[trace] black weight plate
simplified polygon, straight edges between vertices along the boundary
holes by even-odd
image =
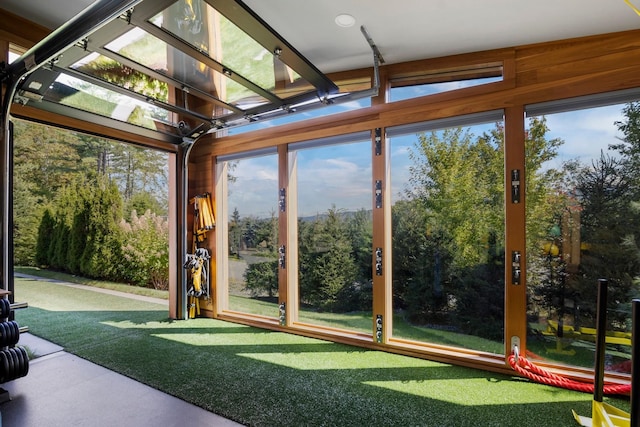
[[[18,343],[19,342],[20,334],[19,325],[17,321],[12,321],[14,335],[14,339],[13,343],[14,345]]]
[[[10,381],[14,379],[15,379],[15,360],[13,355],[9,348],[8,350],[4,350],[6,356],[8,361],[9,367],[6,379],[6,381]]]
[[[19,325],[17,321],[11,321],[11,323],[13,331],[13,345],[17,344],[19,340]]]
[[[25,348],[21,346],[16,348],[22,353],[24,362],[23,376],[27,376],[29,369],[29,357],[27,352]]]
[[[9,340],[8,344],[9,346],[13,346],[15,343],[15,332],[13,326],[14,321],[9,321],[11,322],[6,322]]]
[[[5,351],[0,351],[0,365],[1,369],[0,378],[0,383],[3,383],[7,381],[8,374],[9,368],[9,363]]]
[[[23,369],[23,366],[22,353],[18,351],[14,348],[13,348],[11,349],[10,349],[15,356],[16,361],[15,378],[21,377],[21,373]]]
[[[17,348],[15,348],[16,353],[18,356],[20,360],[20,369],[17,376],[21,377],[25,376],[25,370],[27,369],[28,363],[22,351],[21,351]]]
[[[11,309],[10,303],[8,299],[4,298],[0,299],[0,317],[5,318],[9,316]]]
[[[7,326],[6,322],[0,322],[0,345],[1,347],[5,347],[9,345],[9,340]]]
[[[22,370],[22,360],[21,353],[15,350],[17,349],[11,347],[10,352],[11,353],[14,360],[14,374],[13,378],[15,379],[20,377],[21,375],[20,374]]]
[[[5,341],[7,346],[9,346],[13,345],[13,341],[14,337],[13,330],[11,324],[11,322],[3,322],[4,327],[6,331],[6,335],[7,337]]]

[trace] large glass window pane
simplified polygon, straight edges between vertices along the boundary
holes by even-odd
[[[492,62],[494,63],[472,64],[441,69],[434,69],[427,72],[418,70],[391,76],[391,89],[389,95],[392,102],[446,92],[497,82],[503,80],[503,62]]]
[[[270,52],[203,0],[193,0],[186,8],[182,2],[176,2],[166,10],[150,20],[153,24],[165,29],[187,42],[197,49],[207,53],[209,57],[226,67],[231,71],[244,77],[266,90],[276,93],[280,98],[285,98],[311,90],[313,87],[290,68],[280,61],[277,55]]]
[[[225,102],[243,109],[249,108],[267,103],[267,100],[234,81],[223,74],[219,73],[176,48],[168,44],[139,28],[135,28],[105,46],[108,49],[122,56],[179,81],[182,81]]]
[[[277,154],[243,158],[229,162],[227,205],[229,222],[228,230],[229,309],[246,313],[274,317],[278,316],[278,170]]]
[[[638,218],[639,182],[639,128],[640,103],[624,104],[530,117],[527,124],[527,234],[528,350],[538,357],[560,363],[591,368],[594,363],[597,288],[598,278],[609,280],[606,365],[605,369],[630,373],[630,305],[633,298],[638,296],[640,222]]]
[[[504,208],[503,183],[504,157],[503,153],[504,139],[503,127],[501,122],[431,130],[431,125],[425,123],[425,131],[406,135],[390,133],[393,254],[393,337],[428,343],[447,345],[500,354],[503,350],[504,308]]]
[[[371,334],[372,324],[372,299],[371,252],[372,228],[371,143],[367,132],[364,138],[356,137],[345,143],[297,149],[292,154],[297,165],[298,189],[297,199],[298,203],[299,287],[300,302],[298,320],[305,323],[328,326]]]
[[[164,109],[147,104],[113,91],[87,82],[66,74],[60,74],[45,94],[45,100],[56,102],[71,107],[79,109],[153,130],[160,130],[164,129],[163,123],[171,123],[172,119],[171,113]]]
[[[502,77],[489,77],[460,81],[456,81],[437,83],[429,83],[405,86],[395,87],[390,90],[390,101],[392,102],[421,97],[466,88],[495,82],[502,81]]]
[[[184,97],[183,106],[208,118],[222,116],[232,113],[229,109],[221,107],[219,103],[214,104],[212,97],[171,84],[162,81],[142,73],[111,58],[96,53],[92,53],[70,67],[102,80],[116,85],[144,96],[150,100],[155,100],[165,103],[171,103],[177,96]],[[190,92],[195,92],[195,96]]]

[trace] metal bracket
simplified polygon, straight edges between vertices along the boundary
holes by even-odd
[[[381,138],[381,128],[375,128],[374,134],[375,136],[375,155],[379,157],[382,153]]]
[[[520,203],[521,194],[520,173],[520,169],[512,169],[511,172],[511,201],[514,205]]]
[[[376,180],[375,185],[375,204],[376,208],[382,208],[382,181],[380,180]]]
[[[279,322],[281,326],[284,326],[286,323],[286,304],[287,303],[283,302],[279,305]]]
[[[376,342],[381,343],[382,343],[383,339],[383,316],[377,313],[376,318],[376,325],[375,323],[376,330],[375,334],[376,340]]]
[[[279,259],[279,265],[281,269],[285,269],[286,267],[286,249],[285,245],[281,245],[278,249]]]
[[[521,251],[512,251],[512,285],[520,285],[521,281]]]
[[[286,210],[286,188],[281,188],[279,192],[279,208],[281,212],[285,212]]]
[[[382,262],[382,257],[383,255],[382,248],[378,247],[375,250],[375,271],[377,276],[381,276],[383,271]]]

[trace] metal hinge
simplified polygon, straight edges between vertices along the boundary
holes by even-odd
[[[281,245],[278,250],[279,258],[279,265],[281,269],[285,269],[286,267],[286,249],[285,245]]]
[[[380,180],[376,180],[375,183],[375,204],[376,208],[382,208],[382,181]]]
[[[281,188],[279,192],[279,208],[281,212],[285,212],[286,210],[286,188]]]

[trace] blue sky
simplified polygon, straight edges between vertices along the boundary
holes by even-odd
[[[341,210],[371,209],[371,158],[369,142],[365,142],[303,150],[298,152],[299,194],[299,216],[307,216],[326,211],[334,205]],[[562,138],[565,142],[560,151],[557,160],[551,163],[549,167],[557,167],[564,161],[577,158],[584,164],[590,164],[591,160],[599,157],[601,148],[606,150],[609,144],[617,142],[619,134],[614,122],[622,119],[621,112],[623,105],[615,105],[546,116],[549,129],[548,138]],[[248,211],[258,216],[264,216],[277,209],[277,199],[278,189],[276,155],[257,158],[241,160],[242,166],[233,171],[239,180],[234,186],[244,188],[230,195],[230,205],[239,209],[242,216]],[[390,149],[392,172],[392,199],[396,200],[408,177],[409,160],[407,154],[417,139],[415,134],[391,138]],[[471,132],[477,136],[495,125],[485,124],[471,128]]]

